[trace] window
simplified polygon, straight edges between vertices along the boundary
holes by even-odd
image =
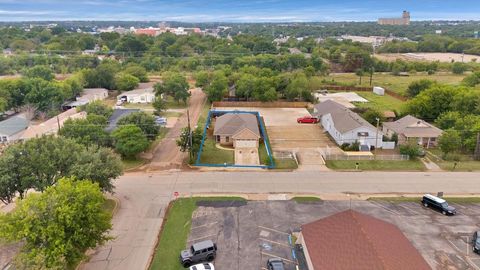
[[[359,137],[368,137],[369,135],[369,133],[367,132],[358,132],[357,135]]]
[[[225,139],[227,143],[231,140],[230,139],[229,136],[226,136]]]

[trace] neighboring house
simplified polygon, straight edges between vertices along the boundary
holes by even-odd
[[[383,131],[387,137],[391,137],[395,132],[398,136],[398,144],[405,144],[409,142],[414,142],[427,148],[436,146],[438,142],[438,137],[442,134],[442,130],[418,118],[408,115],[396,121],[383,123]]]
[[[213,134],[217,143],[224,145],[232,146],[235,148],[258,148],[259,144],[259,140],[261,137],[256,115],[248,113],[227,113],[216,118],[216,120]]]
[[[302,245],[309,270],[352,269],[383,269],[396,270],[411,269],[422,270],[431,269],[427,262],[400,230],[395,225],[367,215],[351,210],[347,210],[301,226],[301,234],[296,242]]]
[[[69,119],[82,119],[86,118],[86,112],[77,112],[75,108],[66,111],[54,117],[49,119],[42,123],[35,125],[31,125],[25,130],[19,138],[23,140],[27,140],[33,138],[40,137],[43,135],[49,135],[58,133],[59,128],[63,127],[65,121]]]
[[[0,144],[4,144],[13,142],[19,139],[21,135],[27,128],[29,124],[29,120],[23,115],[17,115],[9,118],[5,120],[0,122]]]
[[[132,113],[141,111],[138,109],[115,109],[112,114],[108,120],[108,126],[104,129],[108,132],[111,132],[117,128],[117,122],[122,118]]]
[[[153,88],[147,88],[145,89],[138,89],[124,92],[117,96],[117,100],[120,102],[135,103],[151,103],[155,101],[155,92]]]
[[[341,145],[345,143],[351,144],[357,141],[363,146],[368,146],[368,148],[375,146],[382,149],[383,141],[383,133],[357,114],[337,102],[330,100],[314,105],[314,115],[320,118],[320,122],[325,130],[328,132],[338,145]]]
[[[81,106],[97,100],[103,100],[107,98],[108,96],[108,90],[104,88],[90,88],[88,89],[84,89],[81,96],[77,97],[75,101],[70,102],[63,105],[63,110],[67,110]]]

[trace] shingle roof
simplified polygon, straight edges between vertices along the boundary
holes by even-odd
[[[376,129],[376,128],[360,116],[342,105],[332,100],[326,100],[326,101],[319,103],[315,105],[316,112],[315,114],[320,117],[324,115],[330,114],[331,115],[336,129],[343,133],[353,130],[360,127],[367,127],[372,129]]]
[[[55,134],[58,132],[59,126],[62,127],[65,121],[69,119],[82,119],[86,118],[86,112],[79,112],[74,108],[66,111],[56,116],[49,119],[42,123],[36,125],[32,125],[27,128],[25,132],[21,135],[21,139],[28,139],[43,136],[41,135]]]
[[[394,225],[372,217],[352,210],[347,210],[302,226],[302,235],[310,257],[315,270],[330,269],[363,269],[367,270],[384,269],[394,270],[407,269],[414,269],[418,270],[431,269],[425,260],[398,228]]]
[[[104,129],[108,132],[110,132],[116,129],[117,127],[117,123],[121,118],[126,116],[132,113],[141,111],[138,109],[115,109],[112,114],[108,120],[108,126]]]
[[[255,115],[248,113],[228,113],[223,115],[216,118],[214,130],[214,135],[232,136],[236,134],[246,128],[251,131],[259,137],[261,136],[259,131],[257,118]]]
[[[408,115],[396,121],[384,123],[383,126],[393,131],[398,134],[402,134],[408,137],[437,137],[441,135],[443,131],[432,125],[422,120],[410,115]]]
[[[11,136],[16,134],[24,130],[28,127],[29,123],[25,116],[21,115],[17,115],[0,122],[0,134],[8,136]]]

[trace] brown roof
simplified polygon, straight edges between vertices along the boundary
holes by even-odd
[[[398,120],[393,122],[387,122],[382,125],[385,127],[393,131],[398,134],[402,134],[408,137],[438,137],[442,134],[442,130],[441,130],[434,126],[428,123],[423,120],[417,118],[410,115],[408,115]]]
[[[332,118],[334,123],[335,129],[343,133],[353,130],[360,127],[367,127],[375,130],[376,128],[367,121],[357,114],[353,112],[344,106],[332,100],[326,100],[326,101],[319,103],[315,105],[316,112],[315,114],[319,116],[330,114]]]
[[[247,129],[255,134],[260,138],[260,133],[259,131],[257,118],[255,115],[248,113],[228,113],[223,115],[216,118],[214,130],[214,135],[232,136],[240,132],[246,128]]]
[[[302,226],[302,233],[307,250],[315,270],[346,269],[366,269],[370,270],[381,269],[388,269],[392,270],[401,269],[414,269],[418,270],[427,269],[431,269],[424,259],[398,228],[394,225],[372,217],[352,210],[347,210]]]

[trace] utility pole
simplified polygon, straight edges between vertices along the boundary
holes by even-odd
[[[480,160],[480,131],[477,135],[477,141],[476,148],[474,154],[474,159],[476,160]]]
[[[188,147],[191,159],[192,157],[193,159],[193,151],[192,147],[193,145],[192,132],[190,123],[189,110],[187,110],[188,129]]]
[[[378,145],[378,138],[379,122],[380,120],[377,116],[376,121],[377,121],[376,130],[375,145],[374,153],[376,156]]]

